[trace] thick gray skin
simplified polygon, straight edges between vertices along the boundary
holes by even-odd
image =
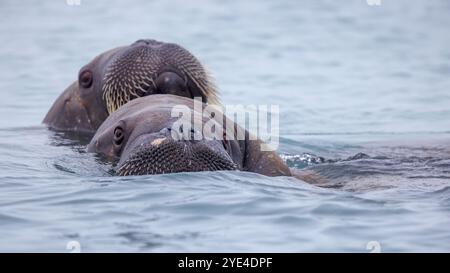
[[[43,123],[56,130],[94,133],[101,124],[109,115],[126,102],[135,98],[155,94],[172,94],[190,98],[201,97],[204,102],[217,103],[216,90],[208,75],[198,60],[185,49],[175,44],[165,43],[152,40],[139,40],[130,45],[114,48],[99,55],[86,65],[80,69],[78,79],[67,88],[56,100],[44,119]]]
[[[118,160],[116,170],[119,175],[137,175],[182,172],[226,170],[237,170],[248,171],[270,176],[291,176],[290,170],[276,153],[261,151],[260,145],[263,143],[259,140],[249,140],[249,134],[245,130],[246,140],[230,140],[223,141],[217,136],[218,140],[176,140],[172,139],[173,124],[178,118],[171,117],[171,110],[176,105],[185,105],[192,109],[194,100],[172,95],[155,95],[150,97],[138,98],[126,104],[110,115],[99,128],[88,146],[88,151],[100,153],[113,160]],[[231,123],[238,129],[242,129],[235,124]],[[207,122],[207,117],[204,117],[203,122]]]

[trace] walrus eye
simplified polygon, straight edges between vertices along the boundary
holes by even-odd
[[[92,84],[93,80],[93,75],[91,71],[87,70],[86,70],[82,72],[79,77],[79,82],[81,86],[81,87],[85,88],[89,88]]]
[[[114,143],[116,146],[120,146],[122,143],[124,139],[123,129],[120,127],[116,127],[114,131],[114,140],[113,138]]]

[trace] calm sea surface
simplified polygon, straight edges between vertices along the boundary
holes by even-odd
[[[377,245],[384,251],[450,251],[450,1],[381,0],[381,6],[370,6],[363,0],[341,1],[296,0],[258,1],[178,1],[82,1],[80,6],[67,5],[66,1],[24,1],[2,0],[0,6],[0,251],[47,251],[68,252],[67,243],[77,241],[83,251],[169,251],[335,251],[368,252],[367,245]],[[291,167],[313,169],[331,181],[319,187],[286,177],[272,178],[244,172],[197,173],[131,177],[111,176],[111,166],[84,152],[86,140],[76,141],[46,129],[40,122],[55,99],[76,77],[78,70],[96,55],[115,46],[129,44],[140,38],[150,38],[179,43],[195,54],[214,74],[224,104],[274,104],[280,107],[281,142],[279,152]]]

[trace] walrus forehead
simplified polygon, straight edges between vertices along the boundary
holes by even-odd
[[[116,55],[117,53],[122,51],[123,49],[127,47],[128,46],[119,46],[106,51],[100,54],[93,59],[87,64],[80,69],[80,72],[86,70],[84,69],[89,69],[94,73],[96,77],[98,77],[102,80],[103,80],[103,76],[106,72],[107,68],[107,66]]]
[[[210,118],[210,112],[203,111],[207,105],[203,103],[200,103],[200,107],[195,107],[195,100],[189,98],[168,94],[156,94],[149,97],[147,96],[134,99],[117,109],[115,112],[111,113],[104,123],[109,124],[113,121],[127,118],[128,119],[146,119],[151,120],[150,116],[158,115],[162,115],[158,118],[170,119],[171,118],[179,119],[182,112],[185,118],[184,114],[190,114],[191,117],[198,116],[202,116],[202,122],[207,122]],[[218,107],[217,114],[222,110]]]

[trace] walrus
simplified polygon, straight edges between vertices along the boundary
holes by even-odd
[[[70,131],[94,133],[103,121],[112,113],[122,105],[136,98],[156,94],[171,94],[190,98],[201,97],[205,103],[218,103],[218,97],[217,90],[209,74],[199,60],[188,51],[177,44],[141,39],[127,46],[118,47],[107,51],[99,55],[79,70],[78,79],[69,86],[56,100],[42,122],[52,129]]]
[[[110,115],[98,129],[87,147],[87,152],[95,152],[104,156],[115,163],[114,171],[121,176],[206,171],[237,170],[253,172],[269,176],[291,176],[291,170],[274,151],[263,151],[261,140],[251,137],[250,133],[226,117],[211,119],[211,116],[220,116],[215,112],[205,110],[207,104],[202,104],[201,110],[194,109],[194,99],[171,95],[154,95],[150,97],[143,97],[135,99],[122,106]],[[200,122],[204,127],[209,122],[210,128],[214,128],[209,136],[204,135],[197,138],[195,136],[200,129],[193,127],[176,126],[181,117],[173,115],[172,110],[180,106],[190,109],[195,115],[195,111],[200,112]],[[181,136],[189,136],[185,139]],[[239,133],[243,138],[239,138]]]

